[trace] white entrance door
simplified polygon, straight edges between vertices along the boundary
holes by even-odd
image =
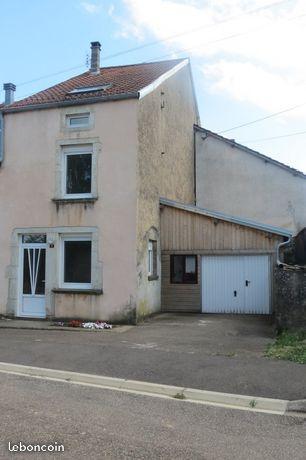
[[[30,317],[43,318],[46,316],[45,301],[45,277],[46,255],[46,244],[40,241],[45,241],[45,235],[23,235],[20,247],[20,283],[19,310],[18,315],[24,317]]]
[[[269,256],[265,255],[256,255],[252,256],[206,256],[202,257],[202,312],[217,313],[266,314],[270,314],[270,281]]]

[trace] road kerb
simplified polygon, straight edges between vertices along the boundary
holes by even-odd
[[[269,398],[225,393],[160,384],[91,374],[37,367],[1,362],[0,363],[0,372],[14,374],[31,377],[44,378],[49,380],[53,380],[116,390],[132,393],[136,393],[176,399],[190,402],[256,412],[262,412],[274,414],[285,415],[289,401]]]
[[[294,413],[306,414],[306,399],[301,400],[289,401],[286,410],[287,412]]]

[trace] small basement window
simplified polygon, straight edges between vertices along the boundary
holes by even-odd
[[[85,127],[89,126],[90,116],[90,114],[88,113],[84,113],[82,114],[70,114],[66,115],[66,123],[69,128],[72,128]]]
[[[63,194],[65,198],[88,198],[92,196],[92,147],[85,147],[83,148],[73,148],[65,150],[63,159],[64,163],[63,172]]]
[[[62,286],[65,287],[75,289],[90,289],[92,286],[91,282],[92,248],[91,236],[75,236],[67,237],[66,236],[62,238],[62,256],[61,260],[62,270]]]
[[[178,284],[198,284],[197,275],[197,255],[171,255],[170,262],[170,275],[171,283]]]

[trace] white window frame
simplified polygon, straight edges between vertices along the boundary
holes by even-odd
[[[93,145],[85,145],[83,146],[73,146],[63,148],[62,163],[63,161],[62,168],[62,195],[65,199],[88,198],[93,198],[93,169],[94,165],[93,154]],[[68,156],[77,155],[81,155],[83,154],[91,154],[91,166],[92,164],[91,173],[91,193],[86,193],[68,194],[66,189],[67,179],[67,160]]]
[[[153,276],[154,266],[154,258],[153,241],[151,240],[149,240],[148,245],[148,276]]]
[[[92,289],[93,277],[93,241],[92,234],[77,234],[73,235],[61,235],[60,248],[60,265],[59,269],[60,279],[60,284],[59,282],[61,288],[72,289]],[[91,241],[91,283],[68,283],[64,281],[64,275],[65,253],[65,241]]]
[[[83,112],[81,113],[70,113],[66,114],[66,127],[70,129],[74,129],[88,127],[90,126],[90,112]],[[84,122],[79,124],[73,125],[71,124],[71,120],[73,119],[77,119],[79,118],[84,119]]]

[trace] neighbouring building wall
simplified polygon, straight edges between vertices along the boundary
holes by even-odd
[[[300,270],[293,268],[275,268],[275,318],[276,326],[281,329],[302,329],[306,330],[306,274],[305,270]]]
[[[294,172],[276,165],[264,159],[251,154],[227,142],[196,130],[196,186],[197,206],[255,220],[264,223],[287,228],[296,232],[306,225],[306,178]]]
[[[137,225],[137,263],[138,285],[138,314],[139,318],[156,311],[160,310],[161,302],[160,292],[161,288],[160,236],[159,198],[161,196],[187,203],[194,204],[194,142],[193,125],[198,119],[196,103],[193,89],[190,68],[188,64],[139,101],[139,128],[138,137],[139,141],[138,164],[138,180]],[[156,239],[158,243],[158,279],[148,281],[147,258],[148,239]]]
[[[47,277],[46,282],[47,312],[60,317],[81,317],[90,319],[131,320],[135,315],[137,289],[136,280],[136,183],[137,131],[137,99],[88,105],[13,113],[5,115],[5,157],[0,169],[0,245],[0,313],[14,313],[17,291],[16,273],[18,262],[16,230],[22,228],[29,232],[39,228],[54,236],[55,248],[47,248]],[[58,250],[57,232],[85,229],[89,227],[95,230],[94,248],[97,253],[97,271],[94,275],[96,286],[103,289],[103,295],[54,294],[52,290],[58,287],[57,264],[56,254]],[[94,143],[97,159],[95,174],[98,199],[93,204],[79,203],[57,204],[51,200],[57,196],[60,147],[62,143],[68,145]],[[89,129],[66,129],[63,123],[65,115],[70,112],[90,112],[93,118]]]

